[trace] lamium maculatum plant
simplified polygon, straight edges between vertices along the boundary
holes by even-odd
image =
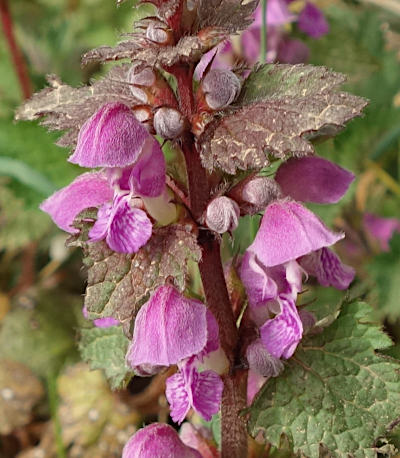
[[[300,456],[371,457],[378,453],[380,442],[400,414],[399,363],[376,353],[392,344],[372,320],[369,307],[350,292],[340,304],[321,304],[319,308],[301,298],[308,284],[347,290],[355,277],[353,268],[342,263],[332,247],[346,235],[329,228],[306,205],[338,203],[354,179],[354,174],[315,154],[314,140],[332,137],[365,108],[366,100],[339,90],[346,78],[325,68],[299,64],[257,64],[252,68],[213,69],[211,61],[195,79],[195,70],[203,55],[252,24],[258,0],[147,0],[154,5],[154,14],[135,23],[133,33],[114,47],[103,46],[84,54],[82,63],[118,61],[104,77],[75,90],[53,76],[48,77],[49,86],[29,99],[17,112],[17,120],[41,120],[49,129],[64,131],[57,144],[72,149],[68,161],[87,169],[69,185],[47,198],[41,206],[61,229],[69,233],[68,246],[82,248],[89,279],[82,314],[95,325],[81,330],[80,350],[84,359],[104,370],[114,388],[124,387],[132,376],[149,377],[167,373],[164,390],[172,421],[181,426],[180,433],[166,424],[153,424],[138,431],[126,444],[122,457],[225,457],[270,456],[284,444]],[[243,252],[221,257],[221,245],[229,248],[241,223],[261,217],[258,231]]]

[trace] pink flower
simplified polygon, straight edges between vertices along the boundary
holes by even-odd
[[[265,267],[271,267],[276,266],[305,255],[317,250],[323,247],[332,245],[344,237],[344,233],[335,233],[331,231],[310,211],[297,202],[286,200],[278,200],[267,207],[263,216],[260,228],[253,243],[247,250],[254,252],[258,258]]]
[[[82,210],[92,207],[99,207],[97,220],[89,233],[90,241],[96,241],[105,239],[111,249],[118,252],[129,253],[137,252],[150,239],[152,232],[152,223],[143,209],[132,206],[132,202],[143,207],[141,199],[133,199],[137,197],[154,197],[162,194],[165,187],[165,160],[159,144],[148,135],[149,139],[144,143],[140,156],[135,164],[125,168],[114,168],[101,172],[86,173],[78,177],[68,186],[58,191],[41,204],[41,209],[49,214],[57,225],[62,229],[71,233],[78,232],[72,226],[74,219]]]
[[[74,153],[70,156],[69,161],[78,164],[83,167],[91,168],[100,167],[124,167],[133,164],[138,158],[143,148],[145,141],[149,138],[149,134],[146,129],[136,118],[130,108],[120,102],[104,104],[95,114],[90,117],[82,127],[79,134],[76,148]]]
[[[206,370],[202,372],[198,371],[192,361],[182,365],[179,371],[175,374],[167,379],[166,384],[166,396],[171,408],[171,416],[174,421],[178,423],[182,423],[191,407],[208,422],[214,414],[218,413],[222,399],[223,383],[221,379],[217,373],[211,370]]]
[[[355,275],[355,271],[353,268],[342,263],[339,257],[332,251],[328,248],[324,247],[299,259],[299,263],[309,275],[315,276],[320,284],[325,287],[332,286],[337,289],[342,290],[347,289],[353,280]]]
[[[174,421],[182,422],[191,407],[205,418],[210,419],[212,415],[218,412],[222,396],[223,382],[217,373],[213,370],[200,371],[200,365],[207,364],[206,357],[219,349],[219,337],[218,326],[214,317],[200,301],[183,297],[173,286],[162,286],[155,291],[148,302],[141,308],[136,318],[132,343],[129,348],[126,357],[127,364],[141,375],[151,375],[163,368],[171,365],[178,364],[179,371],[167,379],[166,386],[166,393],[167,399],[171,406],[171,415]]]
[[[279,298],[281,309],[280,313],[274,318],[266,321],[260,329],[261,340],[270,355],[276,358],[283,358],[287,359],[291,357],[302,337],[303,331],[303,326],[297,310],[296,304],[292,298],[281,295]]]
[[[283,163],[278,170],[275,177],[276,182],[279,184],[284,195],[289,196],[296,200],[307,202],[323,203],[325,204],[338,202],[347,191],[349,186],[355,178],[354,174],[323,158],[315,157],[309,157],[300,158],[292,158]]]
[[[202,458],[201,454],[193,448],[189,447],[182,442],[177,432],[170,426],[166,424],[154,423],[141,429],[132,436],[125,445],[122,454],[122,458],[163,458],[167,457],[172,458]]]
[[[376,215],[367,212],[364,216],[364,226],[371,236],[377,240],[380,246],[383,251],[390,251],[389,243],[391,239],[395,232],[400,232],[400,220],[395,218],[383,218]]]
[[[298,25],[299,29],[311,37],[317,39],[321,37],[329,32],[329,26],[324,15],[321,10],[314,5],[310,2],[306,2],[306,4],[304,8],[301,12],[298,19]]]

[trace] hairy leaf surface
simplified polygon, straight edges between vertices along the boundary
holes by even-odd
[[[132,371],[125,365],[125,356],[129,342],[123,332],[121,326],[112,326],[108,328],[99,328],[81,329],[81,339],[79,343],[79,347],[83,360],[90,364],[91,369],[99,369],[103,370],[111,385],[111,389],[116,389],[121,388],[126,380],[128,375]]]
[[[391,347],[391,341],[378,326],[370,322],[371,307],[364,303],[352,303],[345,306],[336,321],[321,334],[305,338],[293,358],[288,361],[286,369],[280,377],[269,380],[258,395],[249,411],[250,415],[249,429],[254,436],[261,430],[273,445],[278,445],[282,433],[286,434],[293,445],[295,451],[300,451],[310,458],[318,458],[321,443],[330,451],[333,457],[352,456],[356,458],[375,457],[374,441],[380,436],[384,436],[390,424],[400,416],[400,366],[398,361],[376,354],[375,350]]]
[[[103,104],[111,102],[119,102],[124,103],[128,106],[133,106],[141,103],[132,95],[127,79],[127,73],[130,65],[121,65],[113,68],[104,78],[94,81],[92,85],[78,88],[73,88],[65,84],[54,75],[47,77],[50,86],[37,93],[16,111],[16,120],[33,120],[45,117],[41,124],[52,130],[68,130],[56,143],[61,146],[74,146],[80,129],[86,120],[100,108]]]
[[[195,235],[187,231],[184,226],[176,225],[153,229],[153,234],[148,243],[135,254],[127,254],[112,252],[104,241],[92,243],[86,243],[87,237],[88,225],[84,223],[78,223],[77,227],[83,228],[80,236],[69,241],[71,246],[81,246],[84,251],[84,262],[88,269],[88,282],[85,299],[85,303],[90,319],[108,317],[112,316],[127,325],[156,288],[165,283],[168,278],[173,279],[175,285],[181,292],[185,289],[187,271],[186,264],[189,259],[200,260],[200,250]]]
[[[303,156],[315,153],[310,140],[316,137],[335,135],[348,121],[361,114],[362,109],[366,106],[366,101],[359,97],[336,90],[336,86],[344,81],[342,76],[322,68],[300,65],[293,66],[268,64],[257,68],[249,77],[242,90],[237,106],[233,107],[234,113],[222,116],[220,120],[211,124],[200,139],[200,143],[203,165],[210,170],[218,168],[233,175],[238,169],[260,169],[269,165],[271,158],[284,159],[291,155]]]

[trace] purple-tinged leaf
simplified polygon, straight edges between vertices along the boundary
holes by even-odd
[[[16,113],[16,120],[32,120],[44,118],[41,123],[51,130],[68,130],[56,143],[61,146],[75,146],[79,131],[85,122],[103,105],[110,102],[120,102],[130,107],[140,104],[139,100],[134,97],[130,89],[127,74],[131,66],[126,64],[114,67],[104,78],[94,81],[91,85],[78,88],[73,88],[65,84],[54,75],[47,77],[50,86],[37,93],[29,100],[19,107]]]
[[[278,64],[258,67],[249,77],[244,86],[236,104],[236,112],[224,116],[209,125],[199,140],[203,165],[210,170],[218,168],[233,175],[237,169],[260,169],[269,165],[271,157],[284,159],[292,155],[300,157],[314,153],[314,148],[310,141],[313,137],[333,135],[343,128],[345,123],[359,115],[367,103],[364,99],[336,90],[336,86],[344,81],[343,76],[329,71],[324,68],[300,65],[291,66]]]
[[[167,278],[172,278],[179,292],[185,290],[187,273],[186,265],[189,258],[199,262],[201,255],[195,235],[187,230],[184,226],[176,225],[154,229],[153,234],[149,242],[135,254],[114,253],[104,241],[88,243],[88,232],[92,226],[85,221],[91,218],[95,219],[95,215],[86,212],[80,216],[80,221],[75,221],[75,226],[81,230],[80,235],[74,236],[69,242],[69,246],[82,246],[84,253],[84,262],[88,269],[88,285],[86,290],[85,303],[90,319],[112,317],[120,321],[123,325],[126,333],[130,334],[129,328],[130,322],[155,289],[164,284]]]

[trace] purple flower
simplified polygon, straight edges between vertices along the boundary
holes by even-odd
[[[206,308],[204,304],[196,300],[183,297],[173,286],[161,286],[153,294],[150,299],[140,310],[136,318],[133,339],[126,356],[127,363],[140,375],[152,375],[162,368],[171,365],[178,364],[179,371],[167,380],[166,396],[171,406],[171,415],[174,421],[182,422],[191,407],[207,420],[219,410],[223,387],[223,382],[217,373],[213,370],[200,371],[200,366],[207,366],[209,354],[217,353],[220,348],[218,326],[214,317]]]
[[[82,127],[79,134],[76,148],[74,153],[70,156],[69,161],[78,164],[83,167],[91,168],[100,167],[124,167],[133,164],[138,158],[143,148],[145,142],[150,136],[147,130],[137,119],[130,108],[123,104],[117,102],[115,103],[109,103],[101,107]]]
[[[279,314],[274,318],[266,321],[260,330],[261,341],[271,356],[277,358],[283,358],[287,359],[291,357],[302,337],[303,331],[303,326],[294,301],[292,298],[281,295],[279,299],[281,310]]]
[[[308,274],[315,276],[320,284],[325,287],[332,286],[337,289],[342,290],[347,289],[354,278],[355,272],[353,268],[342,263],[338,256],[328,248],[324,247],[303,257],[299,260],[300,264]]]
[[[300,14],[298,20],[298,25],[300,30],[307,34],[311,37],[317,39],[321,37],[329,32],[329,25],[326,20],[324,15],[321,10],[311,3],[307,1],[306,5]]]
[[[283,163],[279,168],[276,174],[275,179],[280,186],[284,195],[292,197],[293,199],[305,202],[326,203],[335,203],[339,201],[346,192],[349,186],[355,177],[352,173],[325,159],[317,157],[306,157],[302,158],[292,158]]]
[[[212,416],[218,412],[222,398],[223,382],[217,373],[211,370],[199,372],[191,361],[182,366],[178,372],[166,380],[166,396],[171,408],[171,416],[174,421],[178,423],[182,423],[191,407],[207,421],[211,420]]]
[[[56,192],[41,204],[40,208],[49,214],[58,227],[67,232],[72,233],[76,233],[79,231],[71,226],[77,215],[86,208],[97,207],[112,199],[114,193],[109,183],[105,174],[101,172],[95,173],[86,173],[77,177],[72,183]]]
[[[280,40],[277,52],[277,61],[281,63],[285,63],[298,64],[308,62],[310,55],[310,50],[307,45],[300,40],[296,39],[292,39],[287,36],[285,36]]]
[[[163,458],[167,457],[172,458],[202,458],[200,453],[192,448],[184,444],[179,437],[178,433],[170,425],[158,423],[154,423],[141,429],[132,436],[125,445],[123,451],[122,458]]]
[[[384,251],[389,251],[390,248],[389,243],[392,237],[395,232],[400,232],[400,220],[395,218],[383,218],[376,215],[367,212],[364,216],[364,225],[366,229],[371,235],[374,238],[379,242],[380,248]]]
[[[310,211],[297,202],[286,200],[279,200],[269,205],[266,209],[259,230],[253,243],[248,249],[256,254],[258,258],[265,267],[272,267],[308,254],[323,247],[332,245],[344,237],[344,233],[335,233],[326,228],[322,222]]]
[[[184,297],[173,286],[160,286],[152,295],[148,302],[142,306],[135,320],[133,339],[128,350],[126,358],[129,366],[136,370],[142,366],[146,368],[153,367],[163,367],[173,365],[189,357],[199,353],[203,350],[207,342],[207,326],[206,307],[202,302]]]
[[[58,191],[41,204],[41,209],[49,214],[57,225],[62,229],[72,233],[77,231],[71,226],[75,218],[84,208],[99,207],[97,220],[89,233],[90,241],[96,241],[105,239],[111,249],[118,252],[128,253],[137,252],[142,246],[146,244],[152,233],[152,223],[143,209],[134,206],[144,207],[141,199],[134,199],[134,197],[154,197],[162,194],[165,187],[165,162],[163,154],[159,145],[154,139],[146,141],[140,156],[134,165],[124,168],[112,168],[102,172],[88,173],[82,175],[77,178],[68,186]]]

